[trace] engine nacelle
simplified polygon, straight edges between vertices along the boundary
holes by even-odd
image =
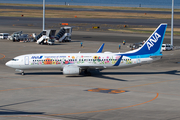
[[[67,66],[63,68],[63,74],[66,75],[79,75],[80,71],[80,68],[75,66]]]

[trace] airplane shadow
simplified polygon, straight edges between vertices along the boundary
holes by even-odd
[[[31,100],[33,101],[28,101],[16,103],[11,104],[3,105],[0,106],[0,115],[42,115],[45,113],[43,112],[28,112],[17,110],[12,110],[3,108],[3,107],[7,107],[15,105],[27,103],[31,102],[40,101],[38,100]]]
[[[170,71],[162,72],[93,72],[93,74],[89,75],[88,76],[83,74],[80,76],[66,76],[69,77],[86,77],[90,76],[100,78],[112,80],[127,82],[131,82],[128,80],[126,80],[112,77],[106,76],[104,75],[129,75],[127,76],[134,75],[152,75],[163,74],[176,75],[180,75],[180,71],[174,70]]]
[[[161,74],[165,74],[176,75],[180,75],[180,71],[176,70],[171,70],[173,71],[158,72],[100,72],[101,75],[152,75],[155,74],[153,75]]]
[[[63,75],[63,73],[61,72],[36,72],[26,73],[25,71],[25,75]],[[21,75],[21,73],[20,73],[16,73],[14,74]]]
[[[128,80],[124,80],[116,78],[106,76],[100,75],[93,75],[95,74],[90,75],[80,74],[82,75],[73,76],[75,75],[71,76],[65,76],[70,78],[79,77],[85,77],[83,78],[88,77],[94,77],[106,79],[113,80],[122,81],[126,81]]]
[[[0,109],[1,111],[0,110],[0,115],[42,115],[45,113],[41,112],[28,112],[20,111],[5,109]]]
[[[127,76],[134,75],[152,75],[163,74],[176,75],[180,76],[180,71],[174,70],[170,71],[160,72],[101,72],[103,71],[99,72],[91,72],[93,73],[86,75],[88,74],[83,74],[83,73],[79,75],[67,75],[66,77],[72,78],[77,77],[94,77],[106,79],[120,81],[122,81],[126,82],[130,80],[126,80],[113,77],[105,76],[106,75],[129,75]],[[29,73],[25,73],[25,75],[63,75],[63,73],[61,72],[33,72]],[[21,73],[20,73],[16,73],[14,74],[21,75]]]

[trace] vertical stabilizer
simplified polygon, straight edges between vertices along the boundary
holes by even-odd
[[[164,37],[166,30],[167,24],[165,23],[163,23],[158,26],[158,27],[153,33],[147,40],[142,47],[139,48],[139,49],[128,52],[126,52],[134,55],[143,55],[147,54],[156,55],[160,55],[161,53],[161,49],[164,38]]]

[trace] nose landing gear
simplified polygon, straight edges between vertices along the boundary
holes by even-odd
[[[22,71],[22,76],[25,75],[24,71]]]
[[[21,72],[22,77],[24,75],[25,75],[24,71],[22,70],[17,69],[14,71]]]

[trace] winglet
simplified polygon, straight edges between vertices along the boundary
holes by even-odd
[[[123,55],[121,55],[121,56],[118,60],[114,65],[115,66],[119,66],[120,63],[122,59]]]
[[[104,42],[98,50],[97,53],[102,53],[103,48],[105,44]]]

